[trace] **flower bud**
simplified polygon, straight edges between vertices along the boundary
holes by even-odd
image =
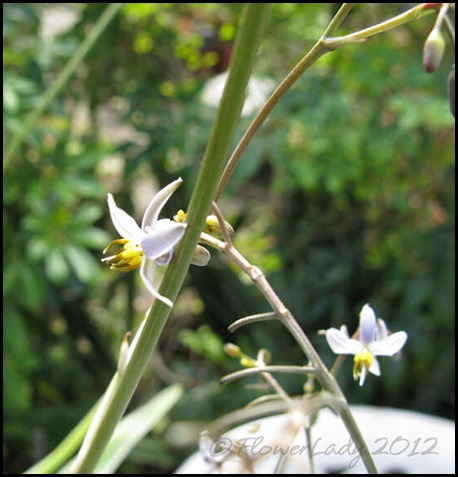
[[[423,64],[426,72],[431,73],[435,72],[439,66],[441,62],[444,53],[445,47],[445,42],[438,28],[434,28],[431,32],[427,38],[424,45],[423,60]]]
[[[240,359],[240,363],[243,367],[247,368],[256,367],[257,365],[256,361],[253,359],[245,355]]]
[[[448,92],[450,108],[452,114],[455,118],[455,65],[453,65],[448,77]]]
[[[191,264],[198,266],[206,266],[210,260],[211,256],[210,252],[204,247],[200,245],[197,245],[192,260],[191,259]]]
[[[221,227],[218,219],[215,215],[211,215],[207,217],[205,225],[204,232],[217,237],[222,237],[223,235]],[[230,236],[234,235],[234,230],[230,224],[226,221],[224,221],[225,227]]]
[[[242,356],[242,351],[240,347],[232,343],[226,343],[223,348],[224,348],[225,353],[229,356],[233,358],[237,358]]]

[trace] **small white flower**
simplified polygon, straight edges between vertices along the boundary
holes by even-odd
[[[404,345],[408,337],[406,333],[402,331],[391,334],[389,334],[384,320],[377,320],[373,309],[367,303],[362,309],[360,314],[359,339],[350,338],[345,327],[340,329],[331,328],[326,331],[326,339],[333,352],[337,354],[349,354],[354,355],[354,363],[353,374],[355,379],[359,379],[360,386],[363,385],[368,372],[380,377],[380,367],[376,356],[392,356],[399,352]]]
[[[112,242],[104,249],[104,254],[109,253],[111,255],[103,259],[109,264],[112,269],[120,271],[130,271],[140,267],[140,275],[145,285],[151,294],[169,306],[173,306],[171,300],[159,294],[152,284],[152,280],[156,266],[169,264],[173,256],[173,251],[175,246],[184,234],[186,224],[177,222],[167,219],[158,219],[160,212],[173,193],[182,183],[183,179],[179,178],[162,189],[153,198],[146,209],[140,228],[132,217],[117,206],[112,194],[108,193],[108,205],[112,221],[114,226],[122,238]]]

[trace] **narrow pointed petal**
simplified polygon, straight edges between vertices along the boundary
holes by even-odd
[[[186,225],[170,221],[166,224],[163,224],[160,228],[151,230],[146,234],[145,234],[140,243],[143,251],[148,259],[156,259],[168,253],[177,243],[183,235],[186,227]]]
[[[374,356],[392,356],[400,351],[406,342],[408,337],[405,332],[401,331],[392,334],[383,340],[372,343],[370,347],[371,351]]]
[[[377,359],[374,357],[372,362],[369,368],[369,372],[377,376],[379,376],[381,375],[380,366]]]
[[[117,206],[113,197],[110,192],[107,197],[108,206],[113,224],[120,236],[133,242],[138,244],[144,234],[133,218],[123,210],[118,207]]]
[[[361,386],[363,386],[365,379],[367,375],[367,371],[366,367],[363,367],[361,371],[360,379],[359,384]]]
[[[376,317],[373,309],[367,303],[362,309],[360,315],[360,341],[365,344],[370,344],[375,340],[376,324]]]
[[[355,340],[350,338],[343,332],[335,328],[331,328],[326,331],[326,338],[330,347],[334,353],[339,354],[351,354],[355,355],[360,351],[362,347],[361,343]]]
[[[153,198],[149,204],[147,208],[143,217],[141,226],[142,230],[146,230],[147,227],[153,227],[155,223],[158,219],[160,212],[175,190],[180,186],[183,181],[180,177],[174,181],[159,191]]]
[[[380,341],[386,339],[389,335],[389,333],[388,328],[386,324],[383,319],[378,318],[377,320],[376,327],[376,341]]]
[[[140,274],[143,281],[146,287],[151,294],[156,298],[171,308],[173,307],[173,302],[169,299],[161,295],[155,288],[153,284],[153,280],[154,272],[156,265],[154,261],[152,260],[145,259],[142,264],[140,270]]]

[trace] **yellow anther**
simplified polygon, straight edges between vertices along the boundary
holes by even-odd
[[[354,364],[353,373],[354,379],[358,379],[361,375],[363,368],[369,369],[374,359],[374,357],[367,347],[362,350],[354,356]]]
[[[181,223],[185,222],[186,218],[186,213],[182,210],[181,209],[176,213],[173,218],[175,222]]]
[[[120,246],[121,248],[126,244],[131,243],[126,239],[116,239],[118,240],[114,240],[108,244],[106,248],[102,251],[104,255],[111,252],[111,250],[117,247],[119,251]]]
[[[143,251],[140,245],[134,243],[126,239],[119,239],[110,242],[103,252],[105,254],[111,253],[109,254],[111,255],[101,260],[110,265],[110,269],[124,272],[131,271],[141,266],[143,258]]]

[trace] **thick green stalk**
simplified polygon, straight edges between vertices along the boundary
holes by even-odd
[[[60,91],[62,90],[86,56],[97,43],[100,37],[107,27],[111,22],[123,4],[121,3],[114,3],[109,5],[95,24],[77,50],[72,56],[60,73],[57,79],[41,98],[35,109],[26,116],[21,127],[9,142],[4,154],[3,167],[4,172],[28,133],[36,124],[44,112]]]
[[[175,253],[174,259],[166,272],[159,293],[175,301],[185,277],[207,215],[210,209],[219,179],[225,164],[240,116],[245,96],[245,92],[257,54],[258,48],[273,4],[251,3],[245,5],[230,67],[229,75],[217,116],[203,160],[188,212],[186,232]],[[115,428],[126,408],[148,363],[172,309],[160,301],[156,300],[144,324],[125,370],[121,374],[116,373],[92,424],[73,469],[73,473],[92,473]]]

